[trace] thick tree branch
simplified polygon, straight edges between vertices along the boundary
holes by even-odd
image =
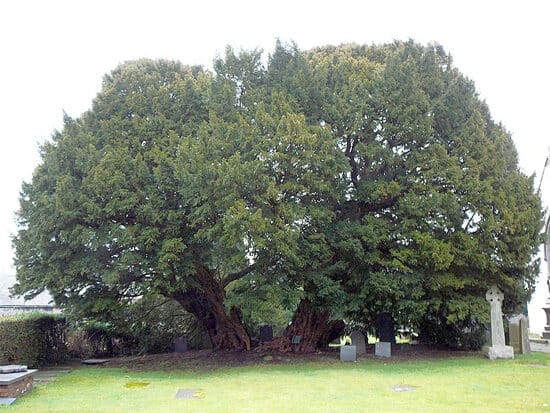
[[[232,273],[225,277],[222,281],[222,285],[224,288],[232,282],[237,280],[245,276],[251,272],[256,268],[256,264],[253,264],[248,267],[238,272]]]
[[[359,219],[363,218],[366,214],[377,212],[390,207],[394,205],[399,200],[401,195],[392,196],[380,199],[375,202],[369,203],[361,201],[352,200],[346,202],[341,210],[343,214],[353,219]]]

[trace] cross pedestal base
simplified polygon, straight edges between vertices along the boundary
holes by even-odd
[[[513,347],[511,346],[492,346],[487,348],[487,357],[492,360],[499,359],[512,359],[514,358],[514,354]]]

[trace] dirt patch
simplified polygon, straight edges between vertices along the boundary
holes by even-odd
[[[100,367],[121,367],[136,371],[181,370],[215,370],[223,368],[259,365],[282,365],[306,363],[310,362],[325,364],[339,363],[339,349],[333,349],[308,354],[294,353],[261,352],[247,351],[228,351],[192,350],[185,353],[171,353],[131,357],[113,358]],[[454,358],[484,358],[480,353],[437,349],[425,346],[410,346],[406,348],[398,345],[390,358],[379,358],[374,356],[374,346],[367,346],[367,354],[358,357],[358,362],[365,361],[373,361],[383,363],[396,363],[409,361]]]

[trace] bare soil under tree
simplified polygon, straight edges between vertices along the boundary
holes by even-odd
[[[171,353],[130,357],[113,358],[102,367],[123,367],[132,370],[150,371],[155,370],[213,370],[230,367],[262,365],[284,365],[308,362],[329,364],[339,362],[339,352],[338,348],[322,351],[311,353],[301,353],[268,351],[264,352],[252,351],[228,351],[192,350],[185,353]],[[381,363],[397,363],[418,360],[429,360],[445,358],[481,358],[484,356],[479,352],[456,351],[420,345],[396,345],[392,358],[383,358],[374,356],[374,345],[367,345],[367,354],[358,356],[358,362],[365,361],[377,361]]]

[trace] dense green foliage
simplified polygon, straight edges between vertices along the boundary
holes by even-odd
[[[61,363],[66,360],[68,355],[65,342],[66,324],[64,318],[41,314],[31,314],[22,316],[13,316],[0,318],[0,364],[20,364],[32,367]]]
[[[23,186],[18,234],[15,238],[17,278],[16,292],[32,296],[47,287],[57,304],[105,322],[122,313],[124,306],[159,295],[175,301],[196,318],[216,348],[250,348],[250,339],[242,320],[252,329],[263,322],[260,301],[273,303],[269,322],[282,323],[280,316],[295,308],[310,314],[295,314],[293,333],[307,337],[337,316],[371,326],[379,312],[390,312],[397,322],[419,329],[447,331],[485,321],[489,315],[483,292],[496,283],[506,295],[506,311],[515,311],[532,293],[538,265],[534,258],[539,247],[542,216],[539,198],[533,194],[532,181],[518,170],[516,153],[509,133],[491,119],[488,109],[477,97],[473,84],[458,71],[441,47],[398,42],[381,46],[330,46],[304,52],[278,42],[265,67],[259,51],[236,53],[229,47],[224,58],[214,61],[215,74],[174,62],[142,60],[123,64],[107,77],[91,109],[76,120],[66,118],[64,127],[42,150],[42,161],[31,181]]]
[[[325,232],[335,250],[332,265],[338,260],[345,268],[327,277],[339,282],[346,292],[348,316],[371,325],[379,312],[390,311],[398,322],[420,329],[457,330],[489,319],[484,293],[491,284],[499,285],[506,295],[506,311],[517,311],[533,291],[538,271],[538,261],[533,259],[538,251],[542,216],[539,198],[533,194],[533,182],[518,170],[516,153],[510,136],[502,126],[493,122],[484,103],[479,100],[472,83],[453,67],[451,58],[438,46],[422,47],[408,41],[380,47],[348,46],[318,48],[304,54],[291,47],[278,46],[270,61],[289,99],[295,99],[310,122],[328,125],[337,144],[345,154],[351,171],[346,176],[346,202],[339,206],[339,220]],[[315,274],[316,284],[327,285]],[[318,288],[314,288],[312,296],[318,297]]]

